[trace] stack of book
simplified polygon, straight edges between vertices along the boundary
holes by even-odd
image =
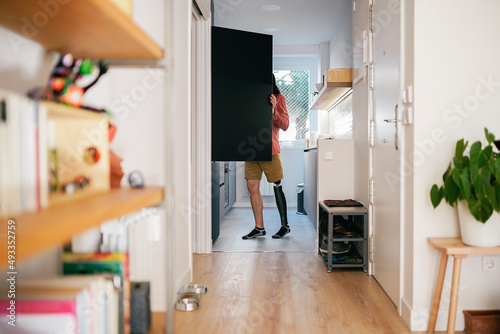
[[[111,276],[107,275],[83,276],[75,276],[61,277],[46,279],[20,280],[17,284],[15,300],[15,326],[11,324],[7,325],[5,320],[0,327],[0,332],[7,334],[22,333],[42,333],[95,334],[118,333],[119,297]],[[11,301],[3,299],[0,303],[0,311],[2,318],[6,318],[4,313],[8,311]]]
[[[120,334],[130,334],[130,304],[131,292],[130,285],[129,262],[128,253],[63,253],[62,258],[63,266],[62,270],[64,275],[100,275],[102,274],[111,275],[116,288],[119,289],[119,317],[118,321]]]
[[[0,89],[0,216],[7,216],[23,212],[34,211],[44,208],[48,205],[49,184],[48,175],[48,128],[47,111],[44,105],[21,95]]]

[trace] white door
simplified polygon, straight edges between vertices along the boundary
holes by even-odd
[[[373,60],[374,64],[373,107],[374,136],[372,152],[373,164],[373,208],[372,212],[373,226],[373,274],[379,283],[399,309],[400,303],[400,245],[401,235],[400,202],[400,159],[396,129],[400,126],[400,122],[397,118],[397,105],[399,101],[400,83],[400,30],[401,32],[399,5],[396,9],[394,4],[400,1],[386,0],[373,0]]]

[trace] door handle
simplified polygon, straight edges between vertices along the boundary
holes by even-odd
[[[394,123],[395,125],[395,149],[398,150],[398,142],[399,138],[398,129],[398,105],[396,105],[395,108],[395,115],[394,119],[384,119],[384,122],[390,123]]]

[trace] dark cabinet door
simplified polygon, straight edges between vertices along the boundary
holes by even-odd
[[[218,27],[212,27],[212,155],[212,161],[270,161],[272,157],[272,107],[269,101],[272,90],[272,36]]]

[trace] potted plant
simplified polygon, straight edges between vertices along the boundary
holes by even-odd
[[[495,141],[495,136],[485,128],[484,130],[487,143],[483,149],[481,141],[474,142],[466,154],[468,142],[462,139],[457,142],[453,159],[443,176],[443,186],[433,185],[430,194],[432,205],[436,208],[443,198],[450,206],[458,208],[459,219],[462,239],[464,243],[473,246],[500,246],[500,240],[500,184],[500,158],[498,152],[494,152],[494,148],[500,146],[500,141]]]

